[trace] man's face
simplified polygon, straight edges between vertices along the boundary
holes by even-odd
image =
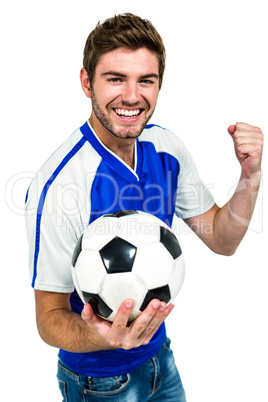
[[[138,137],[152,115],[155,108],[159,91],[159,65],[157,56],[146,48],[141,48],[135,51],[123,48],[119,48],[102,56],[97,64],[90,96],[92,101],[92,113],[90,121],[95,131],[103,141],[111,136],[123,139],[133,139]]]

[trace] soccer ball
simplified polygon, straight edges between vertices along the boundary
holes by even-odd
[[[151,300],[155,298],[170,304],[178,293],[184,281],[184,258],[181,248],[177,239],[170,229],[164,222],[152,215],[144,212],[131,210],[107,214],[97,219],[86,228],[75,247],[72,260],[72,274],[75,287],[77,292],[84,303],[90,303],[95,313],[112,322],[121,303],[128,298],[134,299],[134,306],[129,321],[134,320],[146,307]]]

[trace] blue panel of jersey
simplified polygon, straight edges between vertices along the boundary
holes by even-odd
[[[177,182],[179,170],[179,163],[174,157],[166,153],[157,153],[153,144],[149,142],[137,142],[138,153],[137,171],[140,171],[139,179],[123,164],[116,171],[109,161],[102,160],[93,183],[91,193],[91,214],[90,223],[103,214],[113,212],[120,210],[135,209],[150,213],[156,216],[171,227],[175,206],[175,199],[177,187]],[[125,174],[128,169],[128,175]]]
[[[153,143],[146,141],[136,141],[137,152],[136,171],[135,173],[104,147],[96,138],[86,123],[81,129],[82,133],[101,156],[102,160],[95,175],[91,190],[91,210],[90,223],[104,214],[126,209],[135,209],[150,213],[158,217],[171,227],[174,211],[178,176],[180,168],[179,163],[172,155],[164,152],[157,152]],[[78,373],[90,376],[102,377],[120,375],[131,371],[138,367],[154,355],[161,347],[165,338],[165,326],[163,323],[148,345],[126,351],[119,349],[112,351],[95,352],[86,354],[75,354],[60,350],[60,356],[64,363]],[[80,314],[83,305],[75,291],[71,298],[72,310]]]

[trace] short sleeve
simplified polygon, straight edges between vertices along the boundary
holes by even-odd
[[[29,267],[31,284],[33,288],[40,290],[57,292],[62,293],[68,293],[74,290],[71,272],[71,261],[72,255],[77,239],[76,233],[73,229],[71,220],[69,220],[63,210],[54,202],[55,192],[51,188],[44,198],[42,191],[39,196],[35,188],[36,182],[30,188],[26,205],[26,225],[29,247]]]
[[[204,213],[211,209],[215,203],[214,199],[210,191],[209,186],[204,183],[201,179],[195,163],[186,146],[180,141],[180,154],[179,158],[180,166],[180,172],[178,177],[177,196],[176,194],[175,214],[179,217],[184,219],[199,215]]]

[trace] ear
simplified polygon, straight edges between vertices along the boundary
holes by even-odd
[[[83,67],[80,72],[80,80],[82,88],[85,94],[88,98],[91,98],[91,91],[90,84],[89,80],[88,75],[84,67]]]

